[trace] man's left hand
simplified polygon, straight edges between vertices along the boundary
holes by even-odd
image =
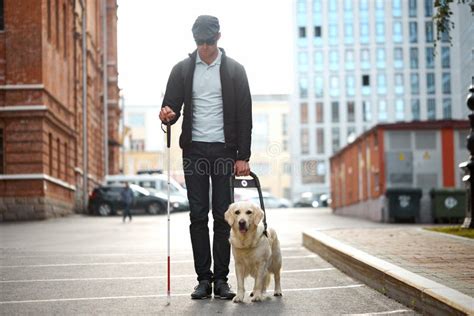
[[[248,162],[243,160],[238,160],[235,162],[234,169],[234,174],[237,176],[248,176],[250,173],[250,167]]]

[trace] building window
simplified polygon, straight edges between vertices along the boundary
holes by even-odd
[[[354,42],[353,29],[353,24],[351,23],[346,22],[344,25],[344,33],[345,39],[344,39],[346,44],[351,44]]]
[[[410,43],[417,43],[418,41],[418,37],[417,22],[409,22]]]
[[[418,59],[418,48],[410,48],[410,68],[413,69],[418,69],[419,62]]]
[[[385,41],[385,26],[384,22],[377,22],[376,25],[376,42],[379,43],[384,43]]]
[[[446,119],[451,119],[452,117],[451,112],[452,114],[452,108],[451,99],[447,98],[445,99],[443,99],[443,118]]]
[[[361,68],[364,69],[369,69],[370,67],[370,53],[368,49],[362,49],[361,52]]]
[[[428,73],[426,74],[427,88],[427,93],[430,94],[435,94],[435,77],[434,73]]]
[[[378,107],[378,117],[379,121],[387,121],[388,116],[387,105],[385,100],[379,100]]]
[[[356,138],[356,130],[354,126],[349,126],[347,130],[347,143],[352,143]]]
[[[417,15],[417,0],[409,0],[409,5],[408,3],[409,11],[409,16],[412,17],[416,17]]]
[[[345,52],[345,67],[347,70],[351,70],[354,69],[354,51],[351,49],[347,49]]]
[[[395,93],[398,94],[403,94],[404,92],[404,85],[403,74],[398,73],[400,74],[395,74],[394,80],[395,82]]]
[[[307,128],[303,128],[302,130],[301,128],[301,154],[309,154],[309,139],[308,130]]]
[[[332,70],[338,70],[339,68],[339,55],[337,50],[331,50],[329,54],[329,61],[330,63],[329,68]]]
[[[394,67],[397,68],[403,68],[403,50],[401,47],[397,47],[395,48],[394,49]]]
[[[60,144],[60,140],[58,137],[56,141],[57,159],[57,177],[58,179],[61,178],[61,161]]]
[[[370,101],[362,101],[363,121],[366,122],[371,122],[372,120],[372,114]]]
[[[402,23],[399,21],[395,21],[393,24],[393,35],[392,33],[393,40],[394,42],[398,43],[402,42],[403,36]]]
[[[320,38],[322,36],[321,31],[321,26],[315,26],[314,29],[314,37],[316,37]]]
[[[301,103],[300,106],[300,120],[301,124],[307,124],[308,122],[308,104],[306,103]]]
[[[425,16],[426,17],[430,17],[430,19],[433,15],[433,0],[424,0]]]
[[[360,23],[360,39],[359,37],[360,42],[365,44],[368,43],[369,43],[369,23],[364,21]]]
[[[412,99],[411,101],[412,119],[415,121],[419,121],[420,119],[420,103],[419,99]]]
[[[348,74],[346,76],[346,95],[349,96],[354,96],[355,94],[355,79],[354,75]]]
[[[410,76],[411,94],[414,95],[419,95],[419,75],[415,73],[411,74]]]
[[[304,27],[300,26],[298,29],[299,38],[304,38],[302,39],[306,38],[306,27]]]
[[[405,116],[405,112],[404,101],[401,99],[397,99],[395,103],[395,117],[397,121],[403,121],[403,120]]]
[[[430,69],[434,68],[435,63],[434,52],[434,48],[432,47],[427,47],[426,50],[426,68],[430,68]]]
[[[323,56],[323,52],[321,51],[316,51],[314,54],[314,69],[317,70],[323,70],[324,63]]]
[[[143,152],[145,149],[145,140],[143,139],[132,139],[131,142],[131,151]]]
[[[320,75],[316,75],[315,78],[315,83],[314,81],[315,87],[315,97],[323,97],[324,87],[323,77]]]
[[[313,12],[321,13],[322,11],[322,1],[320,0],[313,0]]]
[[[59,20],[59,0],[56,0],[55,3],[55,16],[56,34],[56,46],[59,50],[60,45],[59,38],[60,33],[59,28],[60,21]]]
[[[69,34],[67,31],[67,19],[66,8],[66,4],[63,3],[63,31],[62,29],[63,37],[63,46],[64,58],[66,58],[67,54],[67,46],[66,41],[67,43],[67,37]]]
[[[330,95],[334,97],[338,97],[339,95],[339,78],[336,76],[331,76],[330,81]]]
[[[442,90],[443,94],[451,94],[451,74],[449,73],[443,73],[442,76]]]
[[[386,75],[384,74],[378,74],[377,77],[377,90],[378,94],[386,94],[387,90],[386,79]]]
[[[427,119],[430,120],[436,120],[436,100],[434,99],[428,99],[427,102]]]
[[[333,153],[337,152],[339,150],[340,146],[340,129],[337,127],[333,127],[332,130],[332,149]]]
[[[382,69],[386,68],[385,67],[385,62],[386,58],[385,53],[385,49],[383,48],[377,48],[376,53],[376,58],[377,68]]]
[[[4,150],[4,129],[0,128],[0,174],[3,174],[4,172],[4,160],[5,162],[4,155],[5,157]]]
[[[302,182],[303,184],[316,183],[325,183],[325,178],[326,170],[324,161],[320,160],[306,160],[302,162],[302,171],[301,169]]]
[[[370,79],[369,75],[362,75],[362,85],[365,86],[369,86],[370,84]]]
[[[402,7],[401,0],[393,0],[392,2],[392,6],[393,16],[396,17],[401,17],[402,11]]]
[[[51,36],[51,0],[47,0],[47,14],[46,12],[47,18],[47,37],[48,41],[50,40]],[[3,5],[2,5],[1,9],[3,14],[3,12]],[[1,0],[2,4],[3,4],[3,0]],[[3,19],[3,15],[2,13],[2,21]]]
[[[299,52],[298,55],[298,70],[301,72],[307,72],[308,70],[308,53],[306,52]]]
[[[324,107],[322,102],[316,102],[316,123],[323,123],[324,121]]]
[[[441,50],[442,64],[442,68],[450,68],[450,48],[448,47],[442,47]]]
[[[316,131],[316,153],[319,154],[324,154],[324,129],[322,128],[317,128]]]
[[[348,101],[347,104],[347,121],[350,122],[355,122],[355,105],[354,101]]]
[[[329,27],[329,43],[332,44],[337,44],[338,42],[338,31],[337,24],[330,24]]]
[[[431,43],[435,40],[434,39],[433,22],[429,21],[428,21],[426,22],[425,23],[425,33],[426,41],[427,43]]]
[[[307,98],[308,94],[308,81],[306,77],[306,75],[302,75],[299,80],[299,88],[300,98]]]
[[[332,122],[336,123],[339,122],[339,103],[337,101],[333,101],[332,103],[331,101],[331,108],[332,118]]]

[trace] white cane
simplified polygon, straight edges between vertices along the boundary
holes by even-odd
[[[168,185],[167,192],[167,245],[167,255],[168,253],[167,260],[167,305],[170,305],[170,300],[171,296],[170,291],[170,172],[171,174],[170,165],[170,155],[171,133],[171,126],[169,122],[167,122],[167,170],[168,176],[167,181]]]

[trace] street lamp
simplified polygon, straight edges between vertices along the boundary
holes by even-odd
[[[466,204],[465,219],[462,228],[474,228],[473,213],[474,189],[474,84],[469,87],[469,93],[466,100],[467,105],[471,112],[472,113],[468,115],[469,119],[471,128],[469,136],[467,138],[467,149],[469,150],[470,154],[469,160],[462,163],[458,166],[466,173],[462,180],[466,183],[467,197]]]

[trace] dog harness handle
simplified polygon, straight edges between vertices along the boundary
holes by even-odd
[[[263,195],[261,189],[260,182],[256,174],[250,171],[250,177],[253,179],[236,179],[234,174],[231,175],[230,180],[230,193],[231,203],[234,203],[234,188],[257,188],[259,196],[260,206],[263,211],[264,215],[263,220],[264,230],[263,234],[268,238],[267,228],[266,213],[263,199]]]

